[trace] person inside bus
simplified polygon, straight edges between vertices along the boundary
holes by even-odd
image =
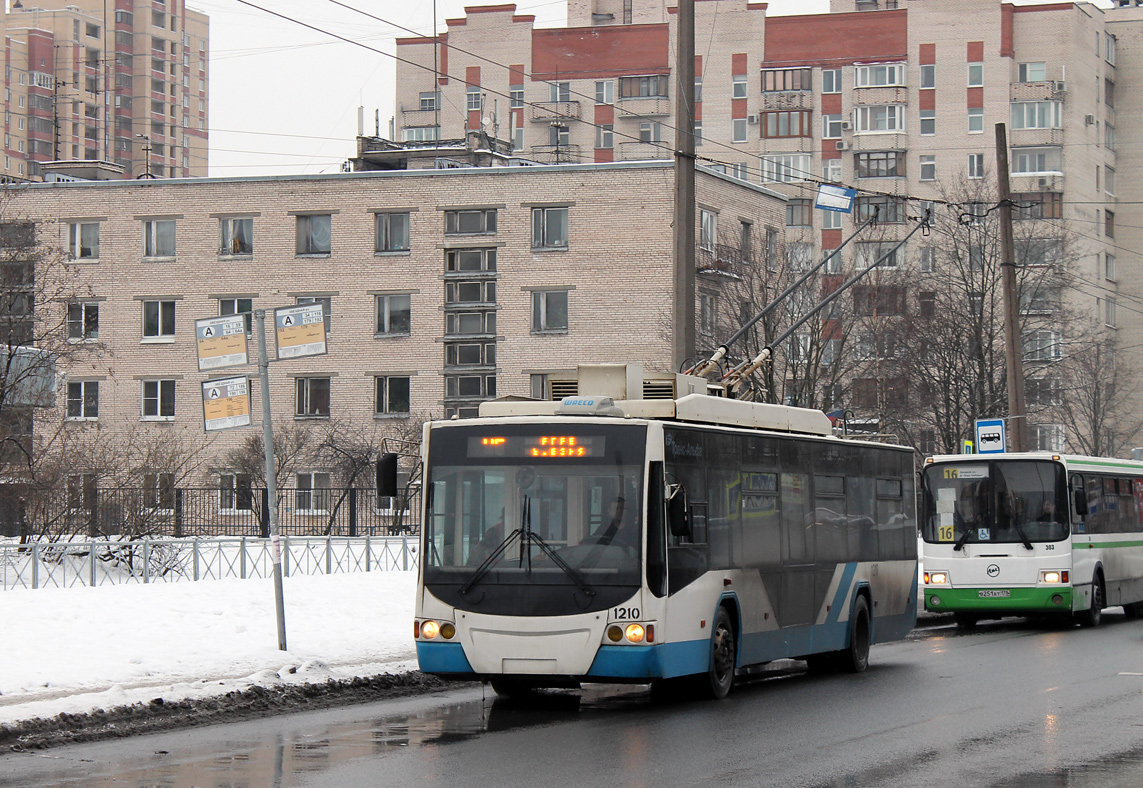
[[[498,522],[486,531],[478,542],[471,549],[468,561],[469,564],[480,564],[494,552],[504,539],[504,510],[502,509]]]
[[[626,516],[625,498],[620,495],[611,500],[608,506],[608,514],[609,520],[606,526],[592,536],[599,545],[615,544],[623,546],[634,547],[636,542],[630,517]]]

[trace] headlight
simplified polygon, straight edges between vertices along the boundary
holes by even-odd
[[[426,639],[435,639],[440,631],[440,625],[434,621],[425,621],[421,627],[421,634]]]
[[[1064,570],[1045,570],[1040,572],[1040,582],[1048,584],[1068,583],[1068,572]]]
[[[637,643],[644,641],[645,631],[642,625],[633,623],[627,626],[624,633],[628,641],[635,643]]]
[[[925,572],[925,583],[933,585],[945,585],[949,583],[947,572]]]

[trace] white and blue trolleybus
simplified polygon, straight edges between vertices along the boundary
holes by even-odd
[[[484,402],[477,418],[426,423],[422,438],[423,502],[420,561],[414,627],[420,670],[445,678],[489,681],[501,694],[594,682],[650,683],[686,676],[718,698],[728,694],[737,672],[781,658],[802,658],[817,668],[866,669],[871,644],[903,638],[915,623],[918,588],[913,451],[905,447],[837,438],[823,412],[710,396],[704,378],[674,375],[665,399],[626,399],[626,390],[643,387],[642,372],[616,365],[627,382],[613,392],[605,382],[617,376],[601,365],[580,368],[579,394],[556,401],[526,400]]]
[[[922,526],[925,606],[928,611],[953,613],[961,627],[973,627],[979,619],[1037,615],[1076,619],[1088,627],[1099,624],[1104,607],[1121,606],[1130,618],[1143,613],[1143,462],[1050,453],[998,453],[994,454],[937,456],[927,459],[923,474]]]

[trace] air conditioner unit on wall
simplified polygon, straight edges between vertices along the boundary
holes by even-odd
[[[747,116],[748,124],[753,125],[758,124],[759,120],[759,116],[756,114],[751,114]]]
[[[852,129],[852,123],[848,121],[842,121],[841,127],[843,131],[847,131]]]
[[[1095,123],[1096,119],[1094,114],[1087,114],[1084,119],[1084,123],[1089,126]]]
[[[843,141],[837,141],[835,144],[836,150],[840,151],[844,151],[850,149],[850,143]]]
[[[1053,90],[1056,92],[1066,92],[1066,81],[1053,81]]]

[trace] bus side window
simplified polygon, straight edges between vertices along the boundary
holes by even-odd
[[[1070,486],[1072,493],[1072,517],[1074,522],[1079,526],[1076,530],[1081,533],[1086,529],[1082,528],[1088,509],[1086,490],[1083,475],[1073,474],[1070,479]]]
[[[664,464],[660,461],[651,461],[649,467],[648,487],[647,548],[646,572],[648,588],[655,597],[663,597],[666,593],[666,502]]]

